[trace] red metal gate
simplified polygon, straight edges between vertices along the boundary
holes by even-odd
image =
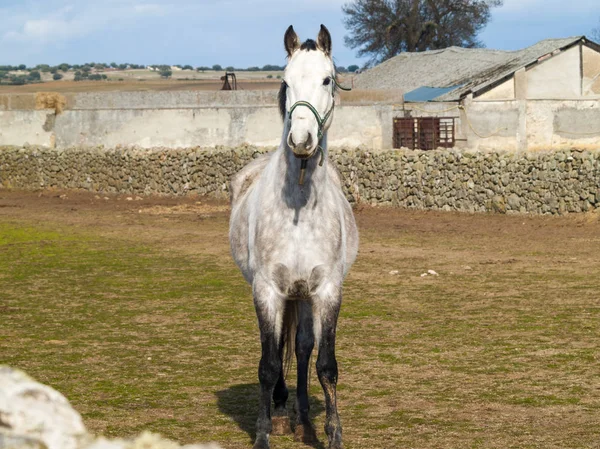
[[[455,143],[454,126],[454,118],[422,117],[418,118],[394,118],[394,148],[403,148],[426,150],[431,150],[440,147],[448,148],[453,147]]]

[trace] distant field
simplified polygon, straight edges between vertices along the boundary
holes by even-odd
[[[193,90],[220,90],[223,83],[219,78],[224,75],[224,71],[217,72],[213,71],[199,72],[187,70],[183,71],[174,71],[171,79],[161,79],[158,73],[149,70],[101,71],[108,76],[108,81],[73,81],[73,72],[67,72],[64,79],[57,81],[48,81],[40,83],[21,85],[0,85],[0,93],[18,93],[55,92],[63,93],[74,92],[138,91],[170,91]],[[236,72],[239,90],[259,90],[278,89],[283,75],[282,71],[270,72],[258,71],[260,72]],[[344,80],[346,84],[351,85],[350,77]]]
[[[70,92],[96,92],[119,91],[168,91],[191,90],[220,90],[222,85],[221,80],[191,80],[187,81],[167,80],[160,80],[141,81],[136,80],[114,81],[56,81],[18,86],[6,85],[0,85],[0,93],[15,93],[58,92],[63,93]],[[238,82],[238,89],[251,90],[277,89],[279,85],[280,81],[276,80],[272,81],[268,80],[260,81],[243,80]]]

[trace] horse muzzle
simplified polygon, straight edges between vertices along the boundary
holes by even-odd
[[[305,159],[309,158],[314,154],[316,150],[316,146],[313,138],[311,133],[309,132],[300,137],[295,139],[293,131],[290,131],[288,138],[288,145],[291,149],[294,154],[294,156],[300,159]]]

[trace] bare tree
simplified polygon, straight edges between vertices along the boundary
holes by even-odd
[[[403,51],[414,52],[443,48],[454,45],[471,48],[484,46],[477,38],[478,33],[486,26],[491,16],[491,8],[501,6],[504,0],[355,0],[345,4],[342,8],[345,15],[344,22],[351,35],[345,37],[346,46],[358,49],[358,56],[371,56],[371,63],[380,62],[394,56]]]
[[[600,43],[600,22],[599,20],[599,25],[594,29],[592,31],[590,36],[592,40],[596,42],[596,43]]]

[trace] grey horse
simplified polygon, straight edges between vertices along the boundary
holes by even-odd
[[[339,173],[327,160],[327,131],[332,121],[338,84],[331,55],[331,37],[326,27],[322,25],[317,40],[306,40],[302,45],[292,26],[287,29],[284,40],[288,61],[279,95],[280,109],[284,123],[282,140],[277,150],[250,163],[234,176],[231,182],[231,196],[230,241],[233,257],[252,289],[261,336],[262,352],[258,373],[260,384],[260,400],[254,449],[269,449],[269,435],[290,432],[289,420],[286,406],[288,391],[285,382],[284,362],[295,352],[297,359],[297,420],[295,428],[296,439],[308,443],[317,443],[315,431],[310,421],[307,382],[310,356],[316,343],[318,350],[316,365],[317,374],[324,391],[326,410],[325,431],[332,449],[342,448],[342,430],[336,404],[336,389],[338,370],[335,354],[336,327],[342,299],[342,283],[356,257],[358,246],[358,234],[352,210],[342,191]],[[272,420],[271,399],[275,402]]]

